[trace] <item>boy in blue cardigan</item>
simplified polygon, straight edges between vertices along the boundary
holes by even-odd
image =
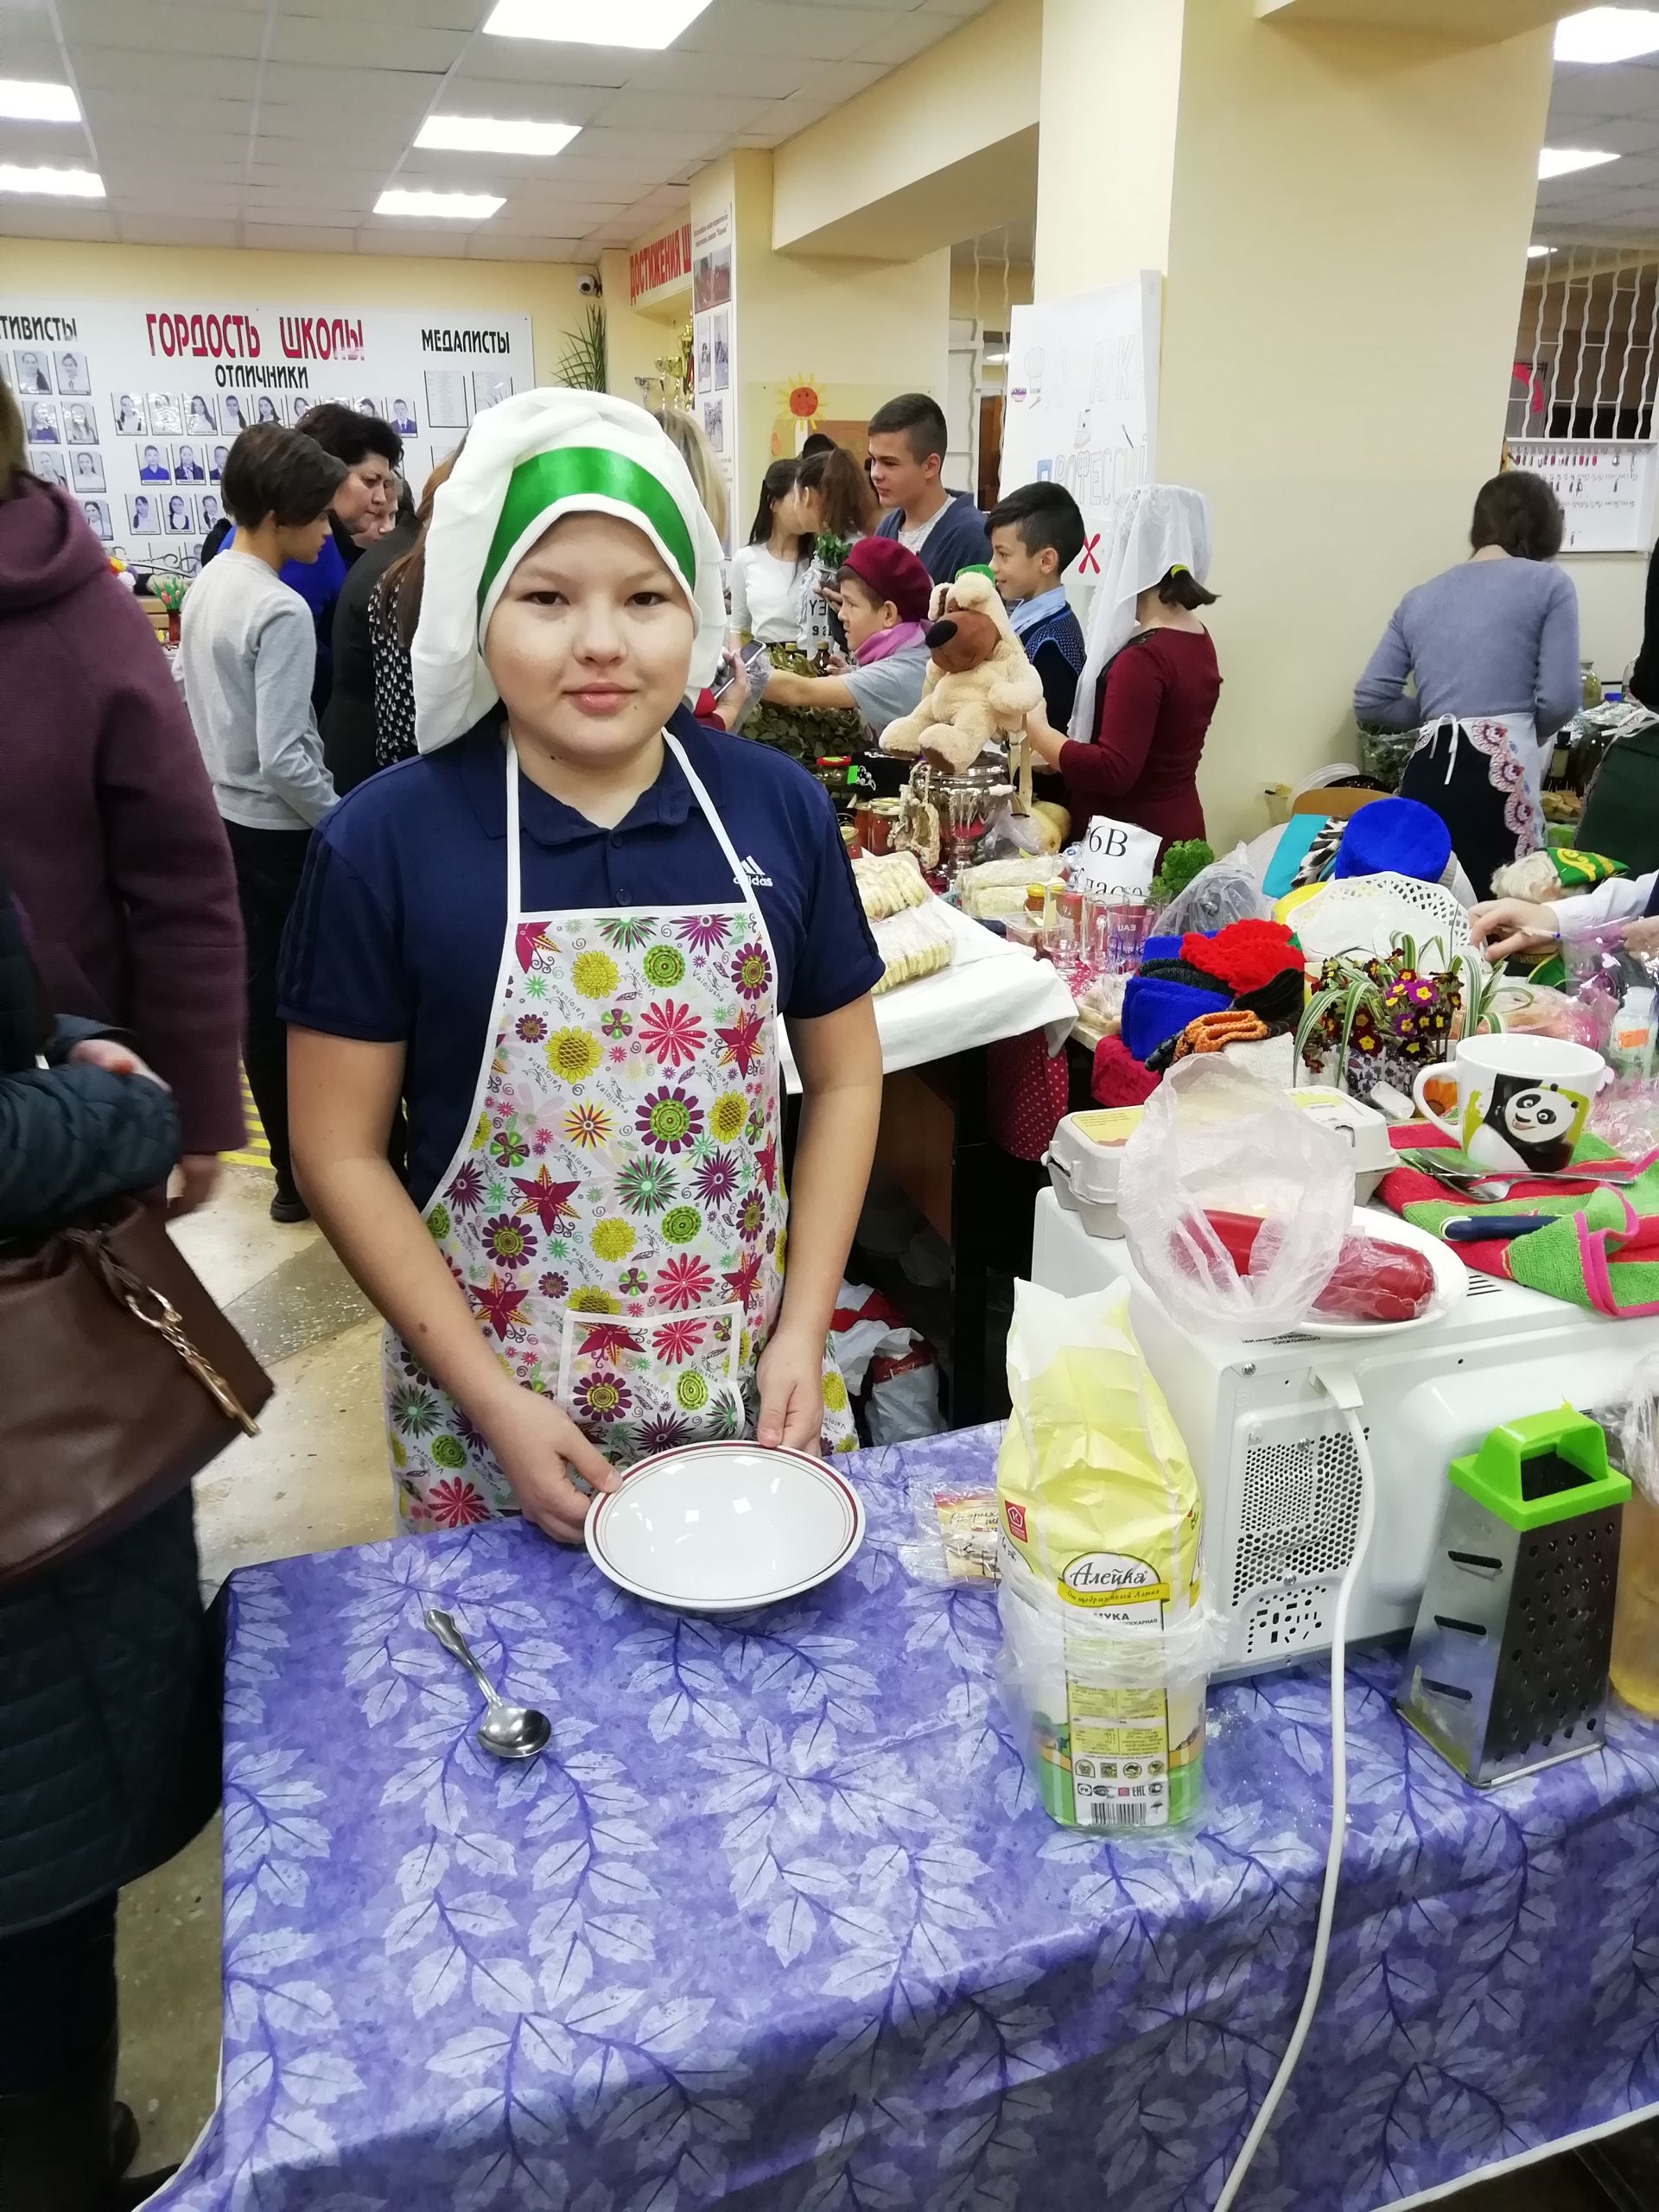
[[[1054,730],[1066,732],[1085,655],[1082,627],[1066,600],[1059,578],[1082,550],[1086,532],[1079,507],[1062,486],[1041,481],[1021,486],[1002,499],[988,516],[992,571],[1012,626],[1044,685],[1046,720]]]

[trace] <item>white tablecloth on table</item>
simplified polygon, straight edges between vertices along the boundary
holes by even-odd
[[[1077,1015],[1074,997],[1052,964],[998,936],[954,906],[940,902],[957,943],[951,966],[877,997],[874,1001],[885,1073],[914,1067],[1040,1027],[1045,1030],[1051,1052],[1060,1050]],[[783,1056],[787,1090],[798,1092],[800,1080],[785,1039]]]

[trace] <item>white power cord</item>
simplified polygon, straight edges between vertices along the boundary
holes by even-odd
[[[1354,1441],[1360,1476],[1360,1510],[1353,1554],[1338,1585],[1331,1637],[1332,1800],[1330,1833],[1313,1958],[1302,2004],[1285,2052],[1243,2145],[1217,2201],[1215,2212],[1230,2211],[1299,2062],[1323,1988],[1347,1826],[1347,1757],[1345,1720],[1345,1658],[1349,1607],[1371,1538],[1375,1513],[1375,1473],[1360,1417],[1363,1398],[1353,1374],[1345,1368],[1316,1370],[1316,1377],[1344,1416]]]

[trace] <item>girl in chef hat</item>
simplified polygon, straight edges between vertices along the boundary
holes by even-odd
[[[713,677],[725,628],[719,545],[679,454],[644,410],[601,394],[545,389],[481,413],[434,506],[412,659],[419,757],[370,779],[319,828],[284,953],[282,1012],[290,1026],[290,1108],[296,1172],[315,1215],[387,1319],[384,1372],[390,1452],[404,1525],[430,1530],[519,1511],[559,1538],[579,1541],[586,1502],[570,1472],[604,1490],[636,1459],[683,1441],[747,1434],[808,1450],[850,1447],[855,1435],[826,1336],[874,1143],[881,1071],[869,991],[881,972],[827,795],[788,759],[698,725],[683,702]],[[804,1090],[790,1237],[781,1163],[782,1019]],[[387,1143],[400,1096],[409,1123],[406,1179],[387,1164]]]

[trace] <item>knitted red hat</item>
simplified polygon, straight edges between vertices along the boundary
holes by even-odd
[[[926,617],[933,582],[920,558],[895,540],[871,535],[855,542],[846,555],[842,566],[856,575],[879,601],[891,601],[902,620],[920,621]]]
[[[1287,969],[1304,970],[1305,958],[1287,925],[1268,920],[1244,919],[1226,925],[1212,938],[1190,932],[1182,938],[1181,957],[1185,962],[1219,980],[1235,995],[1254,990]]]

